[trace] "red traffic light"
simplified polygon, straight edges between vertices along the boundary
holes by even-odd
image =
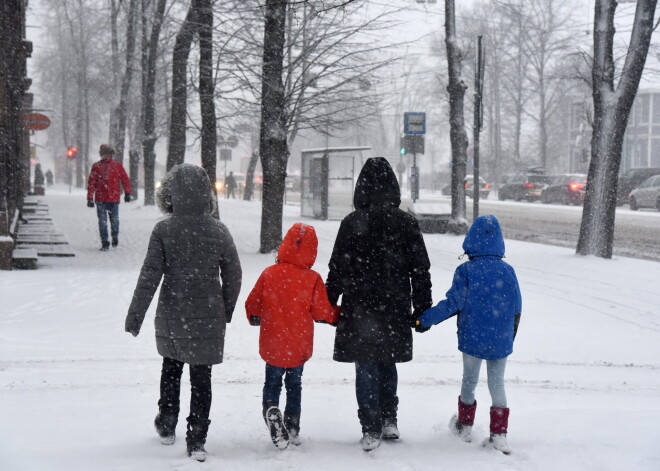
[[[78,149],[76,148],[78,147],[68,147],[67,152],[67,157],[68,159],[72,159],[76,157]]]

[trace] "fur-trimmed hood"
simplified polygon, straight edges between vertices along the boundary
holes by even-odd
[[[167,173],[156,193],[157,204],[163,213],[183,215],[200,214],[211,214],[216,210],[217,204],[215,196],[212,191],[208,175],[204,169],[195,165],[183,163],[175,166]]]

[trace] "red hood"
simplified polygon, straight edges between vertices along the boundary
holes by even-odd
[[[278,262],[285,262],[309,268],[313,267],[317,254],[318,240],[313,226],[302,224],[304,223],[295,223],[289,230],[281,244],[279,249],[277,258]]]

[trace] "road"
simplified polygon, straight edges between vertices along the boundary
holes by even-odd
[[[480,214],[496,214],[502,225],[506,238],[571,247],[576,248],[583,208],[574,206],[550,205],[539,203],[532,203],[486,200],[480,203]],[[615,226],[614,254],[651,260],[660,261],[660,212],[653,210],[630,211],[627,205],[616,210]],[[472,220],[472,200],[467,199],[468,215]]]
[[[489,199],[480,201],[480,214],[495,214],[502,224],[506,238],[576,248],[582,213],[582,207],[564,205],[506,201],[499,201],[491,194]],[[632,211],[625,205],[617,209],[614,248],[614,255],[625,256],[660,261],[660,212],[653,210]],[[336,195],[331,198],[331,204],[343,211],[349,213],[351,196],[342,194],[340,198]],[[451,204],[448,196],[424,195],[421,201]],[[287,204],[300,205],[300,193],[288,192]],[[468,218],[471,222],[473,202],[467,198]],[[404,210],[410,202],[405,196],[401,206]]]

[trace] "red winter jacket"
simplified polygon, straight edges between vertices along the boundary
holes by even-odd
[[[125,193],[130,195],[131,191],[130,180],[122,164],[110,158],[103,158],[92,165],[88,182],[88,190],[87,199],[92,201],[101,202],[120,202],[121,191],[120,182],[123,187]]]
[[[339,308],[330,304],[323,280],[317,272],[311,270],[317,255],[318,240],[313,227],[296,222],[286,235],[278,251],[277,263],[265,269],[247,299],[245,305],[248,321],[251,316],[261,317],[259,348],[262,359],[275,367],[292,368],[302,365],[311,358],[313,350],[314,321],[337,322],[339,318]]]

